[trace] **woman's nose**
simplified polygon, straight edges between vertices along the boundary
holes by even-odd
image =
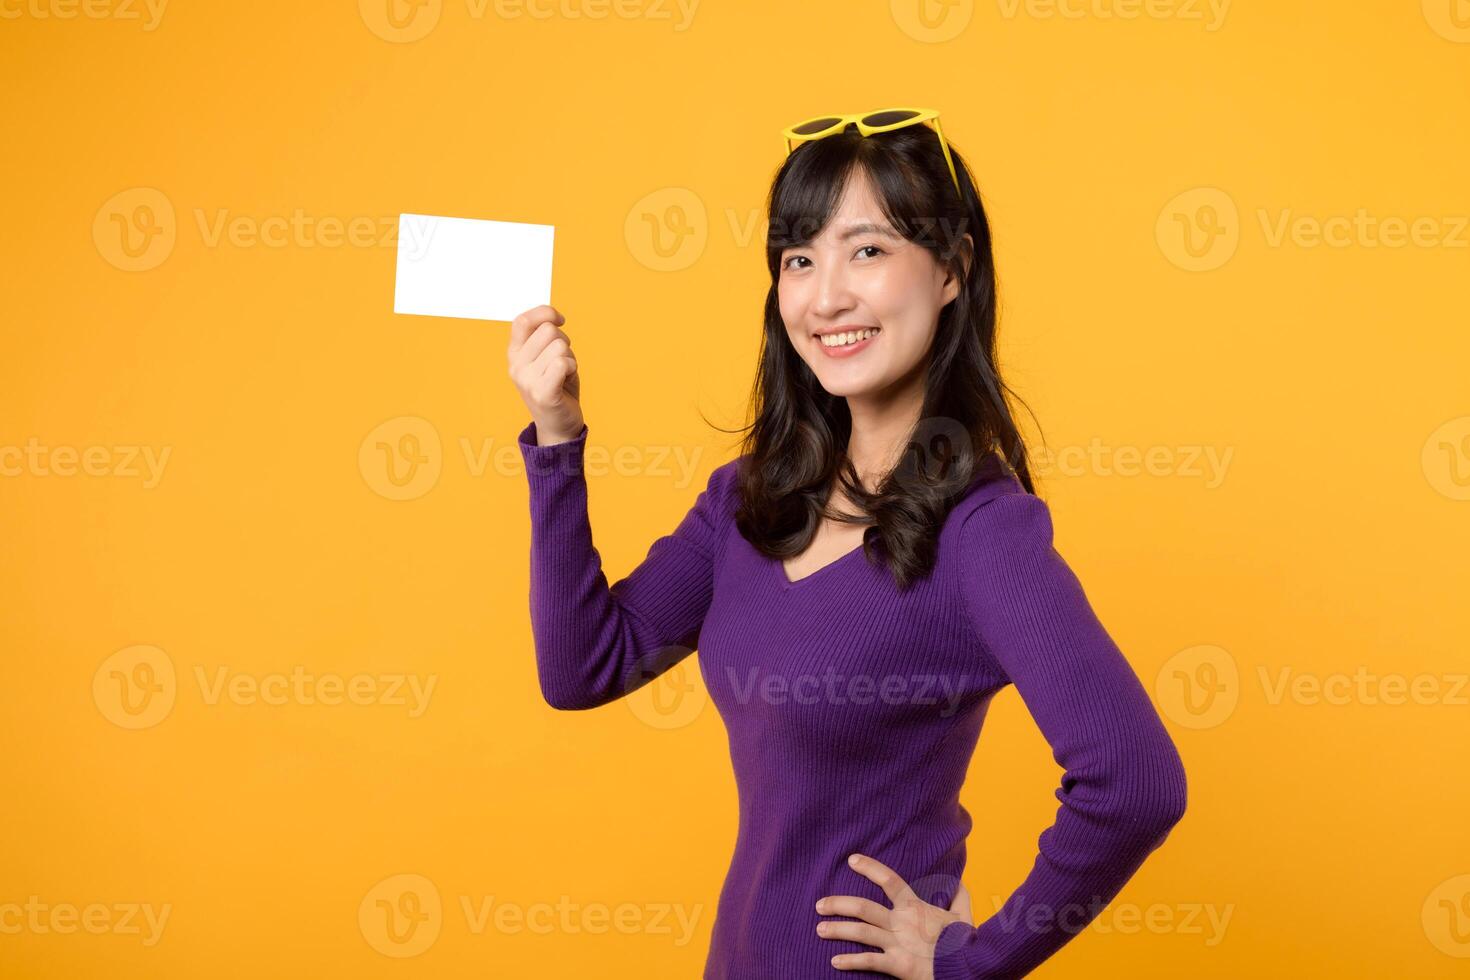
[[[814,312],[823,317],[834,317],[852,307],[852,296],[849,282],[845,271],[842,267],[830,265],[819,273],[816,293],[813,304]]]

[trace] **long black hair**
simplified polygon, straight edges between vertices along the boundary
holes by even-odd
[[[936,133],[925,125],[917,125],[864,137],[852,125],[840,133],[801,144],[784,160],[769,190],[766,256],[772,282],[765,304],[763,337],[742,452],[750,457],[741,470],[737,526],[741,534],[766,556],[783,559],[804,553],[825,517],[869,526],[862,547],[870,561],[879,550],[900,590],[933,571],[939,530],[952,507],[983,474],[1001,466],[1014,473],[1027,492],[1035,493],[1027,448],[1014,421],[996,363],[997,285],[988,220],[966,163],[951,143],[950,150],[961,189],[957,192]],[[900,462],[871,493],[864,491],[847,452],[852,423],[846,399],[827,392],[790,342],[778,305],[782,250],[808,244],[822,231],[839,205],[850,175],[865,172],[890,224],[906,238],[927,249],[962,282],[958,296],[943,308],[928,357],[923,408]],[[837,482],[860,515],[827,513],[828,498]]]

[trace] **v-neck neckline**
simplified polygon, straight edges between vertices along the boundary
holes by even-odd
[[[787,571],[784,559],[778,558],[772,559],[784,588],[789,589],[798,587],[846,561],[854,555],[862,552],[867,540],[867,530],[865,530],[862,538],[857,546],[847,551],[804,576],[796,580],[791,580]]]

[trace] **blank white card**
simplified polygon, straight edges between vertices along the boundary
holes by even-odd
[[[401,213],[399,220],[394,313],[505,321],[509,322],[527,309],[550,302],[554,227],[550,225]]]

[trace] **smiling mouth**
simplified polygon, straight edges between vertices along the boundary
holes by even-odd
[[[853,345],[877,335],[881,332],[881,328],[866,328],[866,329],[817,335],[818,342],[827,348],[840,348]]]

